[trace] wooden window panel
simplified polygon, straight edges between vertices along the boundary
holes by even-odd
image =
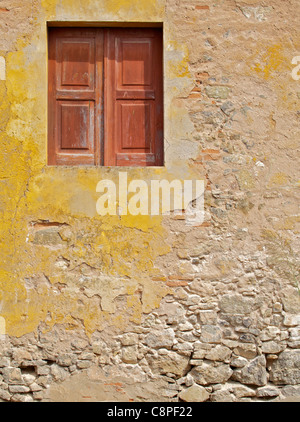
[[[161,31],[157,29],[124,29],[118,28],[107,31],[105,47],[105,70],[107,77],[107,82],[105,86],[105,103],[106,107],[105,120],[105,165],[116,166],[158,166],[163,165],[163,123],[162,42]]]
[[[62,28],[49,28],[49,122],[48,145],[48,164],[53,165],[94,165],[101,164],[101,153],[103,133],[102,107],[103,101],[103,33],[93,29],[72,28],[68,29]]]

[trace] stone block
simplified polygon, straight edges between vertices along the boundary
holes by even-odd
[[[227,99],[229,95],[231,89],[225,86],[207,86],[205,89],[206,94],[209,98],[220,99]]]
[[[264,398],[270,398],[279,396],[280,392],[281,391],[277,388],[273,386],[264,386],[266,387],[261,387],[257,389],[257,397]]]
[[[213,325],[203,325],[201,328],[201,341],[205,343],[220,343],[222,338],[222,333],[221,329],[217,326]]]
[[[160,331],[153,331],[149,333],[146,337],[144,342],[148,347],[156,349],[159,348],[170,348],[173,346],[175,338],[175,334],[172,328],[168,329],[167,329]]]
[[[203,402],[209,399],[209,394],[204,387],[195,384],[180,393],[179,394],[179,398],[185,402]]]
[[[30,392],[30,388],[28,386],[22,385],[9,385],[9,392],[13,394],[16,393],[26,393]]]
[[[0,399],[5,401],[9,401],[11,396],[11,395],[8,391],[1,388],[0,389]]]
[[[247,359],[252,359],[256,357],[257,355],[257,348],[255,344],[247,343],[243,344],[241,343],[235,347],[233,351],[236,355],[241,356]]]
[[[231,379],[239,382],[243,384],[250,385],[263,386],[267,384],[268,379],[268,375],[266,369],[266,360],[264,356],[259,356],[240,369],[234,370],[232,377]]]
[[[147,356],[147,360],[150,367],[154,374],[163,374],[170,373],[174,374],[179,377],[181,377],[185,375],[190,367],[189,362],[189,356],[183,356],[174,352],[166,350],[167,353],[163,355],[160,355],[157,357],[151,355]]]
[[[215,325],[217,321],[217,314],[215,311],[209,310],[201,310],[200,309],[199,314],[200,323],[204,325]]]
[[[133,346],[128,346],[123,348],[122,351],[122,360],[124,363],[131,364],[136,364],[138,360],[138,349],[136,345],[131,345]]]
[[[239,294],[224,294],[221,298],[219,302],[219,307],[222,312],[230,314],[242,314],[240,315],[250,314],[254,310],[255,310],[257,306],[254,299],[252,298],[245,297]]]
[[[286,384],[295,385],[300,383],[300,350],[285,350],[280,354],[278,359],[272,364],[270,372],[270,379],[273,383],[278,384]]]
[[[300,325],[300,314],[298,315],[293,314],[285,313],[283,323],[286,326],[292,327]]]
[[[138,334],[134,333],[125,333],[121,338],[120,340],[122,345],[125,346],[135,345],[138,344]]]
[[[268,342],[263,342],[261,348],[263,353],[270,354],[276,354],[282,352],[286,347],[286,343],[284,342],[281,343],[273,341],[266,341]]]
[[[2,373],[4,381],[9,384],[15,384],[20,385],[24,383],[22,376],[21,370],[19,368],[13,367],[6,367],[8,368],[3,368]]]
[[[217,345],[214,347],[209,351],[205,354],[205,358],[209,360],[216,361],[220,361],[228,363],[230,359],[232,352],[228,347],[220,345]]]
[[[203,361],[202,364],[193,368],[190,373],[193,377],[196,383],[201,385],[205,385],[221,383],[225,383],[231,376],[233,372],[229,365],[207,361]]]

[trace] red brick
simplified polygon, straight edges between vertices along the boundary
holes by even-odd
[[[189,98],[198,98],[202,97],[202,94],[199,92],[192,92],[189,96]]]
[[[203,149],[201,152],[204,154],[219,154],[220,152],[220,150],[216,149]]]
[[[207,5],[196,5],[195,8],[197,10],[208,10],[211,8]]]
[[[217,156],[214,154],[207,154],[203,156],[203,160],[208,161],[214,160],[218,160],[219,158],[219,156]]]
[[[207,72],[196,72],[196,78],[198,79],[207,78],[209,77],[209,73]]]

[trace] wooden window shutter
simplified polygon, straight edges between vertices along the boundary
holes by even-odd
[[[92,29],[73,28],[67,29],[50,28],[49,35],[49,127],[48,164],[74,165],[83,164],[87,165],[98,164],[99,160],[101,141],[101,131],[99,125],[101,99],[103,58],[101,58],[101,43],[97,42],[99,35],[104,35]]]
[[[49,119],[48,164],[53,165],[80,165],[135,166],[152,166],[163,165],[163,118],[162,39],[161,31],[157,29],[85,28],[49,28]]]
[[[105,97],[106,112],[105,119],[105,164],[113,166],[153,166],[163,165],[163,109],[162,56],[162,38],[160,29],[123,29],[119,28],[108,31],[105,55],[105,70],[106,74]]]

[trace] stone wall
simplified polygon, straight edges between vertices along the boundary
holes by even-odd
[[[0,310],[0,400],[7,401],[242,401],[280,400],[300,396],[299,193],[299,120],[300,82],[292,76],[292,59],[300,55],[300,37],[298,29],[300,6],[298,0],[279,1],[235,0],[122,0],[113,2],[104,0],[1,0],[0,5],[0,140],[1,226]],[[184,215],[144,216],[99,216],[96,212],[96,183],[105,177],[118,181],[119,168],[51,167],[46,166],[47,124],[47,45],[46,22],[71,22],[87,23],[162,22],[164,26],[165,100],[165,167],[156,169],[126,168],[129,179],[205,179],[205,221],[199,226],[187,225]]]

